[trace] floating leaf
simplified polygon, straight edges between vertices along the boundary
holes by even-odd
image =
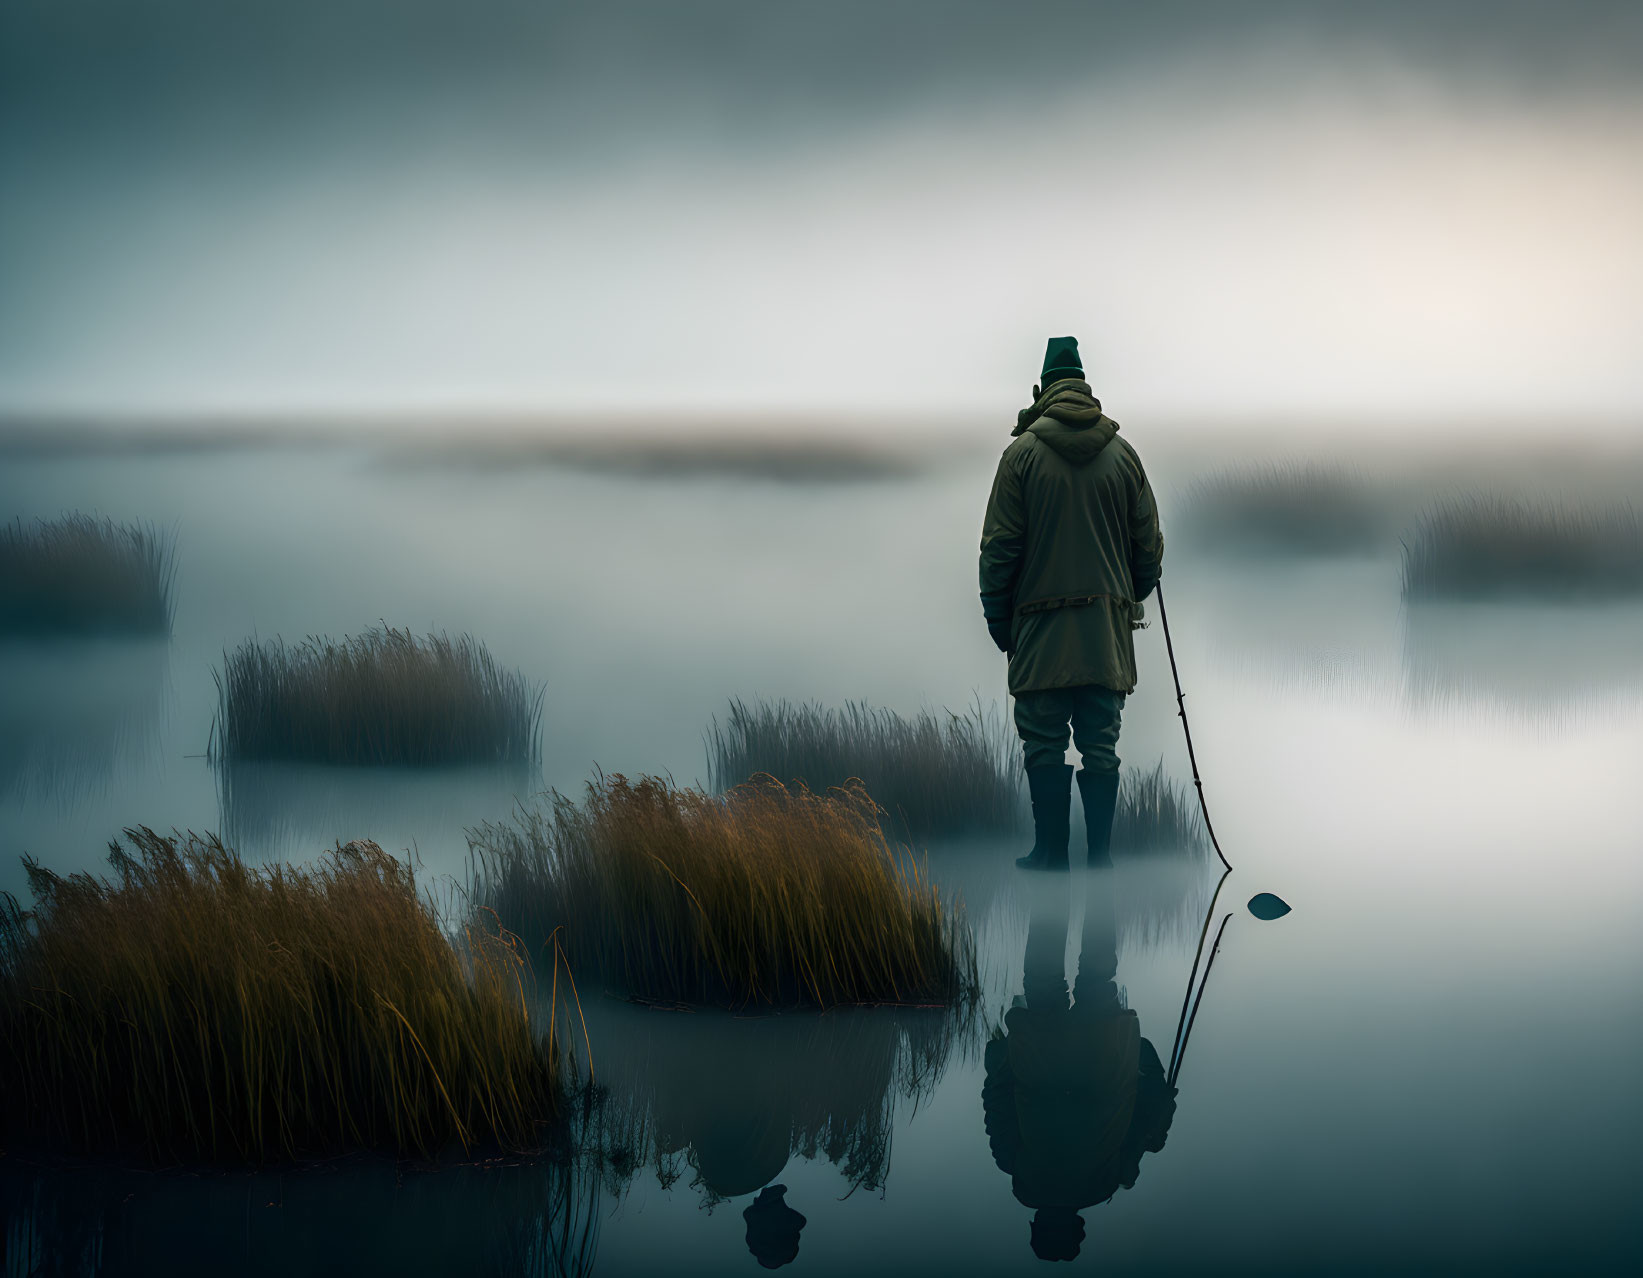
[[[1275,920],[1291,912],[1291,907],[1279,897],[1271,893],[1263,892],[1252,897],[1248,903],[1248,910],[1256,917],[1264,921]]]

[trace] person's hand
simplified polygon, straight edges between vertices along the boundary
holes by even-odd
[[[1007,654],[1011,652],[1011,622],[1007,619],[988,622],[988,631],[999,650]]]

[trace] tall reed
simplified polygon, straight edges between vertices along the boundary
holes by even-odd
[[[966,714],[924,711],[911,718],[854,701],[837,710],[807,703],[732,700],[725,723],[715,719],[707,734],[710,778],[715,789],[726,790],[761,772],[820,791],[859,780],[887,814],[892,828],[916,840],[934,836],[996,832],[1016,828],[1022,819],[1021,774],[1011,731],[1000,715],[985,713],[979,705]]]
[[[468,833],[473,862],[472,900],[495,911],[506,927],[538,945],[558,929],[575,970],[595,972],[638,996],[670,1001],[771,1005],[947,1002],[973,987],[974,954],[958,908],[944,901],[917,859],[885,838],[875,805],[859,784],[822,795],[762,775],[718,797],[660,779],[614,775],[592,782],[581,806],[557,794],[547,806],[522,809],[513,822],[487,824]]]
[[[75,512],[56,520],[37,520],[30,526],[19,519],[0,527],[0,634],[20,635],[85,634],[169,635],[174,611],[175,543],[173,535],[146,522],[122,523]]]
[[[1282,554],[1340,554],[1373,550],[1388,539],[1388,515],[1365,480],[1351,469],[1315,463],[1263,463],[1226,469],[1199,479],[1188,488],[1182,504],[1181,523],[1191,540],[1223,552]]]
[[[1592,505],[1550,500],[1532,501],[1495,494],[1471,494],[1442,501],[1423,513],[1403,547],[1403,594],[1409,601],[1521,596],[1557,599],[1613,599],[1643,595],[1643,525],[1636,508],[1628,503]]]
[[[470,636],[416,635],[389,627],[338,640],[318,636],[289,647],[281,640],[248,640],[224,658],[223,670],[214,671],[219,703],[211,753],[220,761],[275,760],[367,765],[422,765],[487,762],[533,762],[538,758],[543,692],[518,672],[500,667],[483,643]]]
[[[452,1145],[530,1146],[554,1107],[554,1043],[538,1038],[527,1010],[528,963],[507,933],[474,925],[452,943],[417,892],[409,868],[367,841],[340,846],[313,868],[248,867],[215,837],[167,837],[136,827],[110,846],[111,877],[60,876],[24,858],[36,909],[25,913],[13,897],[0,897],[0,1141],[70,1150],[145,1153],[154,1158],[257,1162],[354,1147],[430,1156]]]
[[[1175,783],[1165,772],[1161,759],[1150,771],[1127,770],[1122,774],[1113,830],[1113,846],[1116,851],[1157,855],[1174,853],[1197,859],[1208,858],[1210,846],[1196,798],[1192,791]]]

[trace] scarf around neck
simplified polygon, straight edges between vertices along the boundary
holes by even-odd
[[[1019,436],[1041,417],[1047,416],[1073,427],[1090,425],[1100,420],[1102,415],[1100,401],[1093,396],[1092,389],[1087,382],[1076,379],[1062,379],[1044,388],[1033,404],[1019,412],[1017,423],[1011,436]]]

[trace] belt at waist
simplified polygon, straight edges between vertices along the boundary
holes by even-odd
[[[1019,605],[1016,611],[1020,616],[1068,607],[1088,606],[1104,599],[1111,599],[1129,606],[1132,602],[1125,597],[1109,593],[1095,593],[1093,594],[1079,594],[1039,599]]]

